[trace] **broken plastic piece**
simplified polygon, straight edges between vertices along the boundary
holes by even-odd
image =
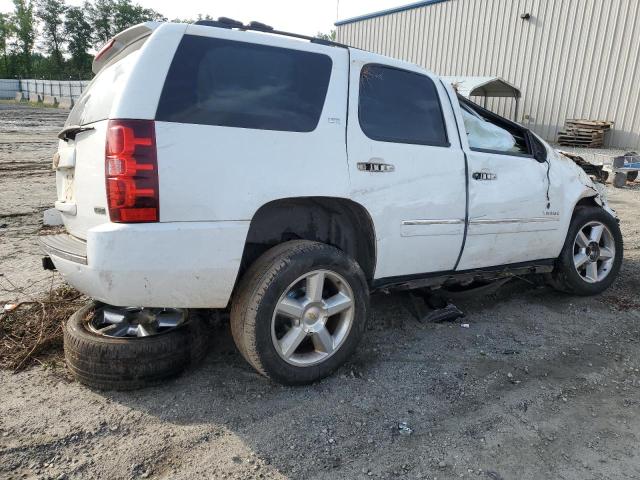
[[[400,422],[398,425],[398,430],[401,436],[402,435],[410,435],[413,433],[413,429],[405,422]]]
[[[18,307],[18,304],[16,303],[8,303],[4,305],[3,310],[5,312],[10,312],[14,310]]]
[[[427,322],[438,322],[453,321],[459,318],[463,318],[465,314],[453,304],[449,303],[444,308],[438,309],[426,315],[422,319],[422,321]]]

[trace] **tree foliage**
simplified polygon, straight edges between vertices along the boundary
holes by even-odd
[[[32,72],[32,55],[36,35],[35,20],[32,1],[26,0],[13,0],[14,6],[14,12],[11,18],[13,26],[14,38],[13,48],[17,55],[18,59],[18,64],[22,71],[29,76]]]
[[[90,78],[92,56],[98,49],[120,31],[142,22],[152,20],[166,20],[163,16],[154,10],[143,7],[129,0],[88,0],[80,7],[66,5],[65,0],[13,0],[14,10],[10,13],[0,13],[0,78],[23,77],[70,78]]]
[[[36,9],[36,17],[40,20],[42,28],[42,46],[50,56],[55,68],[57,76],[62,75],[63,65],[62,44],[64,40],[63,31],[64,21],[63,17],[66,7],[64,3],[57,0],[37,0]]]
[[[85,14],[89,7],[88,1],[81,7],[69,7],[66,12],[64,24],[64,31],[67,44],[67,51],[71,57],[70,62],[73,71],[80,72],[86,72],[90,71],[91,65],[91,56],[88,52],[92,45],[93,37],[93,28]]]

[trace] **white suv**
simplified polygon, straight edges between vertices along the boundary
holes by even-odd
[[[579,295],[599,294],[613,282],[622,261],[622,238],[615,215],[585,172],[526,129],[458,96],[452,87],[417,65],[329,42],[278,32],[258,22],[246,25],[224,19],[197,24],[145,23],[118,34],[96,57],[93,67],[96,77],[70,113],[55,159],[59,209],[68,234],[43,237],[43,244],[54,265],[71,285],[97,300],[115,306],[230,309],[233,336],[244,357],[261,373],[286,384],[307,383],[330,373],[353,352],[365,329],[369,292],[397,288],[432,288],[523,273],[546,273],[554,286]]]

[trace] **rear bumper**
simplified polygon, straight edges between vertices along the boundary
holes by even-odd
[[[246,237],[249,227],[249,221],[231,222],[186,222],[146,224],[106,224],[90,229],[85,242],[69,235],[42,236],[40,241],[43,248],[67,282],[86,295],[106,303],[117,306],[171,307],[190,308],[225,308],[228,304],[240,265]]]
[[[39,237],[39,242],[42,248],[50,255],[54,255],[60,258],[84,265],[87,265],[87,253],[86,242],[67,234],[61,234],[59,235],[51,235]]]

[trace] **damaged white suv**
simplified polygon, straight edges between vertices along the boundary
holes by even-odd
[[[245,359],[262,374],[286,384],[305,384],[327,375],[352,354],[365,330],[370,292],[398,288],[431,288],[526,273],[545,273],[554,287],[579,295],[599,294],[614,281],[622,261],[622,239],[616,216],[585,172],[528,130],[458,96],[452,87],[417,65],[333,43],[278,32],[265,25],[224,20],[196,24],[144,23],[119,34],[97,55],[93,67],[96,77],[70,113],[55,159],[59,210],[68,233],[41,238],[49,259],[72,286],[108,306],[141,307],[152,313],[144,325],[107,312],[99,325],[84,320],[74,327],[81,335],[107,341],[132,335],[151,341],[178,327],[173,313],[185,309],[230,309],[234,340]]]

